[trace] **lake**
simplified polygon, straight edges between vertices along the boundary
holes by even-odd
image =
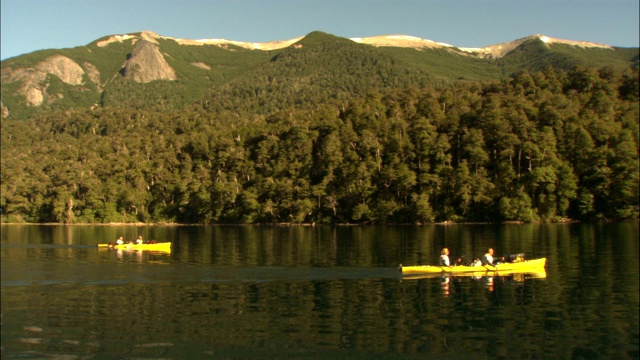
[[[62,359],[525,359],[639,359],[639,228],[637,222],[610,224],[441,225],[417,226],[269,226],[1,225],[1,348],[3,359],[57,358]],[[480,257],[491,246],[500,254],[525,253],[527,258],[547,257],[546,276],[519,274],[506,276],[446,277],[403,279],[397,265],[435,264],[443,247],[449,247],[453,258],[462,257],[465,261]],[[172,253],[98,249],[95,244],[113,241],[119,236],[133,240],[140,234],[146,239],[172,242]]]

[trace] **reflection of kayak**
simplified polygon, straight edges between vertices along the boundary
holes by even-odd
[[[411,273],[407,274],[403,273],[403,279],[420,279],[427,278],[450,277],[482,277],[491,276],[495,277],[510,276],[521,276],[523,280],[534,278],[541,279],[546,278],[547,274],[544,268],[533,271],[519,271],[507,270],[503,271],[485,270],[477,272],[469,272],[451,273],[447,272],[433,273]]]
[[[456,275],[468,273],[472,275],[474,274],[495,273],[529,273],[544,272],[546,258],[542,258],[538,259],[528,260],[518,262],[504,263],[500,263],[494,266],[490,265],[471,266],[461,265],[448,267],[446,266],[434,266],[430,265],[420,266],[404,266],[400,265],[399,268],[403,275],[424,274],[454,274]]]
[[[98,248],[102,248],[106,249],[110,248],[120,250],[141,250],[154,251],[171,252],[171,242],[162,242],[164,243],[142,244],[124,244],[120,245],[102,244],[97,244]]]

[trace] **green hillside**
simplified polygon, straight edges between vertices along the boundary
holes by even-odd
[[[321,32],[312,32],[293,46],[273,51],[249,50],[231,45],[223,47],[212,45],[182,45],[171,39],[157,38],[158,48],[177,75],[177,80],[138,83],[122,76],[123,65],[134,49],[135,43],[130,39],[100,47],[99,43],[109,37],[97,40],[88,45],[69,49],[39,51],[3,61],[2,102],[12,117],[25,119],[33,115],[75,108],[84,109],[94,106],[168,111],[188,108],[197,102],[210,108],[212,103],[208,98],[215,98],[214,107],[220,104],[223,111],[246,108],[250,112],[268,112],[285,106],[306,103],[307,93],[318,93],[311,97],[330,101],[343,102],[352,95],[404,86],[445,86],[460,81],[489,81],[502,80],[519,71],[540,71],[549,66],[559,69],[569,70],[576,66],[600,68],[607,66],[620,71],[638,65],[638,49],[615,49],[585,48],[559,44],[546,45],[538,39],[529,40],[504,57],[497,59],[487,59],[466,55],[456,49],[416,49],[396,47],[377,47],[362,44]],[[29,70],[53,55],[64,55],[86,69],[88,63],[99,72],[99,83],[92,82],[86,75],[81,86],[62,83],[52,74],[41,85],[48,93],[41,106],[29,106],[20,90],[25,85],[18,81],[10,82],[4,74],[10,74],[12,70],[21,69]]]
[[[516,72],[520,69],[525,69],[529,71],[539,71],[549,66],[566,70],[569,70],[576,66],[597,68],[610,67],[620,71],[633,67],[637,68],[638,62],[638,48],[617,48],[613,49],[599,48],[592,47],[588,48],[563,44],[546,44],[539,39],[533,39],[521,45],[501,59],[496,62],[500,66],[505,68],[507,73],[512,73]]]
[[[9,113],[1,121],[0,221],[7,222],[105,223],[116,222],[235,223],[398,223],[601,220],[639,220],[638,126],[639,98],[638,49],[599,49],[547,43],[534,39],[524,41],[503,57],[492,59],[465,55],[457,49],[416,49],[365,45],[321,32],[314,32],[289,47],[271,51],[253,50],[231,45],[181,45],[171,39],[157,38],[157,45],[143,44],[152,61],[137,62],[175,71],[175,79],[136,83],[127,71],[158,70],[124,67],[136,51],[136,44],[130,39],[100,47],[98,42],[71,49],[41,51],[2,61],[2,108]],[[32,105],[42,93],[41,106],[27,105],[26,91],[30,92]]]

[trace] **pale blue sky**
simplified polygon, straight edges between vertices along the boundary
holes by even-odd
[[[75,47],[85,45],[103,36],[150,30],[165,36],[192,39],[221,38],[240,41],[259,42],[291,39],[318,30],[342,37],[362,37],[391,34],[404,34],[446,43],[460,47],[480,47],[508,41],[534,34],[540,34],[562,39],[588,41],[623,47],[639,47],[639,0],[631,0],[208,0],[1,0],[1,60],[42,49]]]

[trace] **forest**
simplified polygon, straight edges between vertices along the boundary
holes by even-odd
[[[384,90],[352,91],[344,86],[337,97],[332,95],[336,90],[322,85],[296,95],[296,84],[287,84],[288,93],[230,83],[223,92],[213,92],[186,110],[170,110],[109,106],[36,115],[26,119],[2,119],[1,221],[5,222],[62,223],[112,223],[254,224],[271,223],[316,224],[475,222],[526,222],[638,220],[639,179],[638,158],[639,80],[637,68],[624,71],[610,67],[561,69],[550,66],[538,71],[520,71],[501,81],[462,80],[449,84],[390,84]],[[266,83],[275,83],[279,79],[265,78]]]

